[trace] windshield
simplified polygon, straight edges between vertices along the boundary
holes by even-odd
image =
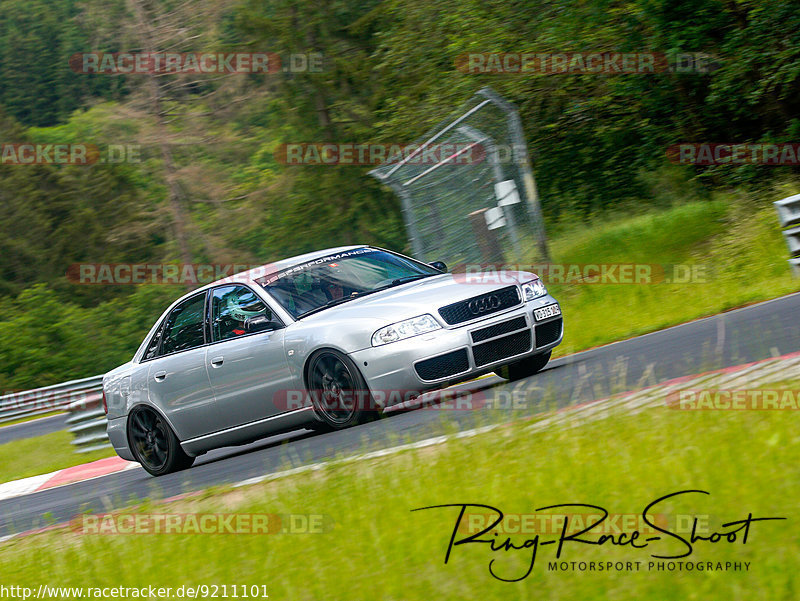
[[[422,263],[382,250],[364,248],[334,254],[287,269],[258,281],[261,285],[296,319],[325,308],[381,290],[426,277],[441,274],[438,270]]]

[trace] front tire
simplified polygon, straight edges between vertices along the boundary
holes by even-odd
[[[353,361],[344,354],[332,349],[317,352],[308,363],[307,386],[315,412],[320,421],[315,421],[311,426],[314,430],[325,431],[340,430],[372,419],[378,416],[379,409],[375,404],[365,380]]]
[[[550,360],[552,351],[548,351],[545,353],[529,356],[521,361],[504,366],[494,373],[507,380],[514,381],[533,376],[544,368]]]
[[[193,464],[195,458],[188,455],[184,452],[177,437],[162,416],[150,407],[141,406],[134,409],[128,417],[128,438],[131,450],[135,458],[147,472],[154,476],[159,476],[188,468]]]

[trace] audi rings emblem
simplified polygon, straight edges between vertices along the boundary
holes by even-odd
[[[499,308],[501,303],[500,299],[496,294],[491,295],[473,300],[468,303],[468,309],[472,314],[476,315]]]

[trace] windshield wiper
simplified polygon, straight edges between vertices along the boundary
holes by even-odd
[[[324,310],[364,296],[378,292],[419,279],[432,276],[438,274],[417,274],[412,276],[407,276],[393,280],[392,283],[377,289],[367,291],[353,294],[354,295],[331,300],[324,304],[299,315],[296,319],[301,319]]]
[[[431,277],[439,274],[417,274],[412,276],[405,276],[401,278],[394,279],[391,283],[376,289],[371,292],[377,292],[382,291],[420,279]]]
[[[373,290],[359,293],[353,293],[352,295],[336,299],[333,299],[320,306],[303,313],[296,318],[299,319],[316,313],[321,311],[344,303],[377,292],[377,290]]]
[[[390,287],[396,286],[420,279],[433,276],[438,274],[415,274],[417,275],[407,276],[393,280],[391,284],[381,289],[384,289]]]
[[[337,299],[331,300],[320,306],[303,313],[298,316],[297,320],[321,311],[328,308],[353,300],[359,296],[352,296],[350,297],[344,297]]]

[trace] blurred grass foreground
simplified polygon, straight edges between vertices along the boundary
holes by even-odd
[[[785,566],[800,556],[800,541],[795,524],[800,485],[795,473],[800,457],[798,411],[678,411],[669,409],[656,389],[650,407],[637,413],[619,409],[579,425],[570,417],[549,428],[535,428],[538,422],[520,421],[469,437],[451,438],[444,443],[370,460],[330,463],[318,469],[244,487],[212,490],[177,502],[155,505],[145,503],[127,511],[137,515],[189,514],[290,515],[303,517],[306,527],[286,533],[279,529],[266,534],[186,533],[115,534],[101,528],[86,529],[79,517],[72,527],[9,541],[0,547],[0,570],[17,585],[100,586],[265,585],[270,598],[300,600],[448,599],[681,600],[797,600],[797,576]],[[530,563],[530,550],[493,552],[483,544],[455,545],[447,565],[443,562],[460,508],[454,507],[411,512],[432,505],[468,503],[496,507],[507,515],[497,547],[507,538],[520,547],[538,531],[542,540],[558,538],[558,530],[526,530],[519,525],[538,508],[565,503],[586,503],[607,509],[609,524],[625,525],[655,499],[689,488],[710,492],[673,497],[657,505],[655,522],[689,539],[691,517],[699,517],[699,534],[732,530],[721,525],[752,517],[784,517],[788,520],[751,523],[747,541],[697,542],[690,557],[668,562],[650,556],[685,553],[685,544],[668,536],[644,550],[627,546],[566,544],[558,566],[575,562],[574,568],[551,569],[556,545],[538,547],[536,564],[527,578],[515,583],[500,582],[488,570],[507,578],[524,575]],[[638,562],[639,569],[589,570],[587,562]],[[477,516],[484,525],[489,509],[469,509],[461,525],[469,526]],[[677,562],[701,563],[704,569],[677,569]],[[572,523],[589,513],[597,510],[575,508]],[[800,381],[782,383],[795,391]]]

